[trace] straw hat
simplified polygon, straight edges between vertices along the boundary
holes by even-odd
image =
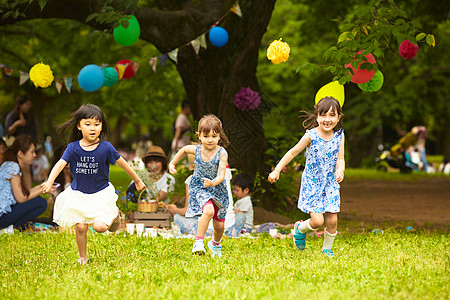
[[[151,145],[145,155],[142,157],[142,161],[146,164],[151,157],[158,157],[163,158],[166,162],[168,159],[163,149],[160,147],[155,145]]]

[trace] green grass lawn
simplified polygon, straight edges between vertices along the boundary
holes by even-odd
[[[88,251],[91,262],[86,267],[75,264],[78,257],[74,236],[66,233],[19,233],[0,236],[0,299],[240,299],[441,299],[449,299],[450,265],[449,234],[440,232],[422,232],[410,233],[392,228],[384,228],[384,234],[360,233],[347,233],[341,223],[342,234],[336,239],[333,250],[340,254],[334,258],[324,257],[320,252],[323,238],[307,237],[307,249],[301,252],[295,249],[291,240],[272,239],[266,235],[260,236],[256,239],[243,238],[237,239],[223,238],[223,259],[194,256],[190,253],[193,241],[188,239],[138,238],[134,236],[92,234],[88,235]]]

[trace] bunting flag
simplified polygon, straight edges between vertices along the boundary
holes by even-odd
[[[165,64],[168,58],[167,54],[162,54],[164,55],[158,56],[158,58],[161,63],[164,69],[165,65]]]
[[[64,80],[65,85],[68,92],[70,93],[71,91],[73,80],[73,78],[71,77],[65,77]]]
[[[200,46],[205,49],[207,49],[206,39],[205,34],[202,34],[198,39],[200,43]]]
[[[58,94],[61,94],[61,90],[62,90],[63,83],[61,79],[55,79],[55,82],[56,88],[58,92]]]
[[[148,60],[150,65],[152,68],[155,74],[156,74],[157,60],[159,58],[155,57],[153,57]]]
[[[197,55],[199,54],[200,45],[200,41],[197,39],[194,40],[193,41],[192,39],[191,44],[194,50]]]
[[[173,60],[175,63],[176,64],[178,63],[177,58],[178,60],[178,53],[179,49],[177,48],[168,53],[169,58]]]
[[[116,64],[117,72],[118,70],[119,80],[121,80],[122,79],[126,68],[128,65],[127,63],[126,65],[120,64]]]
[[[6,66],[5,65],[5,69],[4,71],[6,76],[9,77],[10,77],[13,72],[14,69],[10,68]]]
[[[23,85],[29,78],[29,74],[27,72],[19,71],[20,73],[19,86]]]
[[[134,62],[130,65],[132,65],[132,69],[134,73],[137,73],[138,70],[140,65],[140,62]]]
[[[243,17],[242,12],[241,10],[238,2],[236,2],[230,10],[231,11],[240,17]]]

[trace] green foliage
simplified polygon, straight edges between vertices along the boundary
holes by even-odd
[[[74,235],[64,234],[17,234],[0,236],[0,277],[2,284],[0,295],[2,299],[46,298],[57,299],[103,299],[107,298],[122,299],[214,299],[219,297],[225,299],[299,299],[307,296],[316,299],[348,299],[364,297],[370,299],[398,299],[414,297],[420,299],[445,299],[449,297],[448,289],[450,260],[448,232],[428,232],[420,230],[414,234],[405,232],[404,228],[396,229],[392,224],[381,228],[385,234],[371,234],[373,227],[363,227],[359,224],[342,221],[339,226],[341,233],[334,243],[333,250],[340,255],[331,259],[320,254],[323,239],[307,236],[307,249],[301,252],[295,249],[291,239],[278,240],[261,234],[257,239],[242,238],[238,239],[223,238],[222,243],[222,259],[216,260],[206,256],[192,256],[191,249],[193,241],[189,239],[140,238],[135,236],[88,234],[88,255],[91,261],[86,267],[75,264],[78,257]],[[359,229],[358,233],[350,233],[351,229]]]

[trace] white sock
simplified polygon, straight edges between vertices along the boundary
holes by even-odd
[[[332,234],[330,234],[325,227],[324,232],[324,241],[323,245],[322,250],[328,249],[331,250],[334,240],[337,234],[338,233]]]
[[[317,228],[315,229],[311,227],[310,222],[311,219],[307,219],[306,221],[300,222],[300,225],[299,223],[298,228],[301,233],[305,233],[309,231],[313,231],[317,230]]]

